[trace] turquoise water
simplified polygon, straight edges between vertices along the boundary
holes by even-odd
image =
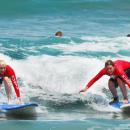
[[[43,129],[48,130],[59,130],[63,129],[61,130],[71,129],[80,130],[78,129],[87,130],[85,129],[90,130],[118,130],[116,129],[121,130],[128,130],[130,129],[130,125],[128,119],[127,121],[117,120],[119,121],[111,120],[102,120],[92,119],[88,119],[90,120],[82,121],[48,121],[50,122],[46,121],[42,122],[42,121],[11,121],[8,122],[8,126],[6,126],[7,122],[3,121],[1,123],[1,129],[15,130],[19,129],[20,130],[29,130],[27,129],[35,130],[35,129],[39,130]],[[103,121],[104,123],[101,122]]]
[[[21,91],[21,94],[24,102],[36,102],[40,105],[37,111],[37,117],[30,119],[15,119],[7,117],[4,113],[0,113],[1,124],[0,129],[10,130],[21,129],[25,130],[42,129],[50,129],[54,130],[63,129],[77,129],[104,130],[102,129],[111,130],[109,129],[118,130],[116,129],[126,130],[130,128],[129,122],[130,116],[129,114],[124,114],[117,110],[111,108],[108,103],[111,99],[111,95],[108,89],[107,84],[108,77],[104,77],[95,84],[93,86],[89,91],[83,94],[78,93],[80,89],[84,87],[91,77],[96,73],[104,66],[104,62],[108,59],[116,60],[117,59],[129,60],[130,52],[130,38],[125,36],[130,33],[129,29],[130,27],[130,0],[59,0],[1,0],[0,3],[0,57],[2,58],[15,69]],[[63,32],[63,37],[58,38],[53,35],[59,30]],[[2,87],[2,90],[0,102],[6,101],[4,90]],[[122,96],[119,90],[120,99],[122,100]]]

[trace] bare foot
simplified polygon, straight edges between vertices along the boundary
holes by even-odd
[[[123,102],[124,104],[128,104],[130,102],[126,99],[124,99]]]

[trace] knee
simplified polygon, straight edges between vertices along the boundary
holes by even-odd
[[[123,83],[123,80],[121,78],[117,78],[117,82],[118,84]]]

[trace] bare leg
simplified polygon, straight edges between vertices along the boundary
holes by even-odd
[[[125,100],[126,98],[128,100],[127,92],[125,84],[122,79],[118,78],[117,77],[117,82],[121,90],[122,94]]]
[[[109,90],[110,90],[113,96],[113,98],[118,97],[116,87],[115,89],[115,85],[113,81],[109,80],[108,83]]]
[[[8,103],[10,103],[11,100],[12,90],[11,88],[12,86],[10,82],[10,79],[8,77],[4,77],[4,81],[6,94],[8,99]]]

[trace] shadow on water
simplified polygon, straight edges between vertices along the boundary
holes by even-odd
[[[10,120],[37,120],[38,115],[36,114],[38,113],[30,114],[19,114],[21,113],[18,114],[6,112],[2,112],[1,114],[0,112],[0,120],[7,120],[5,119]]]
[[[42,96],[36,97],[31,98],[32,101],[38,102],[43,110],[46,109],[47,113],[41,112],[39,116],[38,114],[38,118],[40,115],[40,119],[59,119],[61,120],[65,118],[80,119],[86,119],[90,117],[92,118],[96,118],[113,119],[129,119],[130,117],[130,113],[122,112],[118,110],[117,111],[110,108],[108,100],[100,95],[87,94],[87,96],[75,94],[76,95],[68,94],[49,94],[51,93],[45,94],[45,92]]]
[[[20,120],[37,120],[37,116],[33,116],[35,115],[31,116],[21,115],[20,116],[18,115],[6,114],[6,119],[11,120],[15,120],[13,119],[17,120],[15,119]]]
[[[130,119],[130,111],[128,112],[122,112],[121,114],[124,119]]]
[[[37,119],[37,115],[36,111],[34,111],[30,113],[19,112],[13,111],[7,111],[6,113],[5,111],[6,119],[12,120],[10,119],[14,119],[27,120],[36,120]]]

